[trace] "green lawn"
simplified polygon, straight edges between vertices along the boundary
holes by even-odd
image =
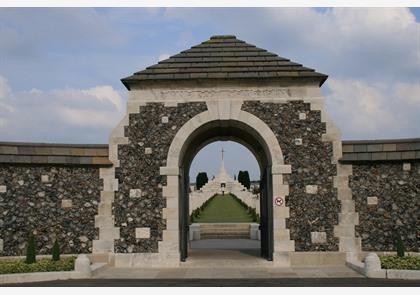
[[[248,222],[252,222],[252,218],[236,199],[229,194],[227,195],[216,195],[205,208],[203,212],[198,217],[195,222],[200,223],[231,223]]]

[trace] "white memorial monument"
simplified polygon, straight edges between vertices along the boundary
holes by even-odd
[[[244,186],[236,180],[231,177],[227,172],[225,168],[224,161],[224,155],[225,151],[222,147],[221,154],[221,163],[218,175],[214,177],[214,179],[208,181],[201,189],[197,190],[193,190],[190,194],[190,204],[189,208],[190,214],[195,209],[199,207],[207,200],[216,194],[233,194],[247,204],[247,205],[256,209],[257,213],[259,213],[259,197],[251,192]]]

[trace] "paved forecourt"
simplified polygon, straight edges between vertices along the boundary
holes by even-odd
[[[93,286],[104,287],[108,286],[119,287],[179,287],[183,286],[188,287],[236,287],[234,286],[243,287],[310,287],[404,287],[402,286],[416,287],[420,287],[420,281],[393,280],[360,278],[270,278],[258,279],[253,279],[100,279],[78,280],[59,281],[21,284],[9,286],[53,286],[62,287],[71,286],[88,287]]]

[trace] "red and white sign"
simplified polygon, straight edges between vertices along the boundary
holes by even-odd
[[[284,202],[284,201],[282,197],[275,197],[274,202],[276,206],[283,206]]]

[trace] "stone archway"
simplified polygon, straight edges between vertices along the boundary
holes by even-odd
[[[164,218],[166,218],[167,232],[172,234],[164,234],[163,242],[176,242],[178,235],[181,260],[185,260],[187,255],[186,244],[187,236],[186,232],[187,222],[185,205],[186,183],[185,178],[189,170],[189,166],[197,150],[202,144],[203,139],[209,141],[227,137],[234,140],[245,144],[254,154],[259,162],[263,178],[266,182],[265,209],[262,218],[262,249],[263,255],[266,259],[281,263],[288,263],[288,251],[294,251],[294,243],[290,239],[289,232],[285,225],[285,220],[288,216],[288,209],[285,205],[273,207],[273,196],[284,198],[288,193],[288,185],[283,184],[283,174],[290,173],[291,165],[284,165],[283,155],[278,142],[273,132],[262,120],[247,112],[240,110],[242,103],[221,100],[207,103],[208,111],[200,113],[183,125],[177,133],[170,146],[167,159],[167,166],[161,168],[161,174],[166,176],[168,185],[163,188],[163,196],[166,200],[167,208],[164,209]]]
[[[215,36],[200,45],[122,80],[129,92],[126,115],[109,137],[109,157],[112,167],[99,169],[103,185],[94,227],[99,228],[91,250],[96,261],[105,261],[112,265],[126,267],[180,266],[179,228],[180,190],[183,186],[179,182],[188,165],[186,151],[193,151],[200,144],[188,142],[204,134],[214,138],[227,135],[222,132],[212,134],[203,132],[204,126],[212,126],[211,130],[227,130],[235,126],[236,130],[227,134],[249,147],[250,141],[240,136],[238,130],[242,130],[260,143],[261,149],[251,147],[265,168],[269,167],[269,181],[273,196],[287,198],[284,206],[273,206],[273,259],[276,264],[287,265],[296,258],[298,263],[307,263],[307,257],[336,257],[360,252],[360,239],[354,235],[358,219],[348,179],[352,172],[351,166],[339,163],[342,154],[340,132],[328,118],[323,105],[324,99],[319,88],[328,77],[237,39],[233,36]],[[249,61],[259,66],[252,71],[248,67]],[[208,139],[200,138],[202,145]]]

